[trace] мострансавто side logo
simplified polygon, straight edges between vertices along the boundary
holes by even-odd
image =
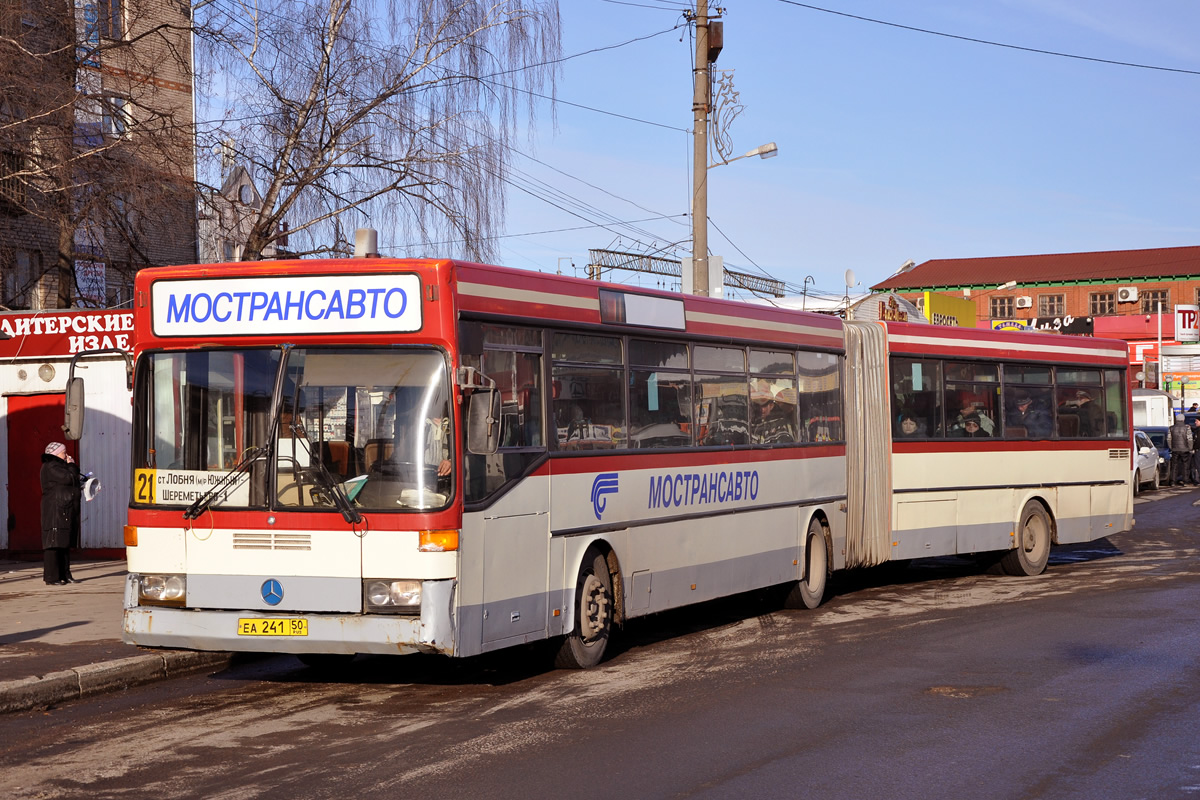
[[[716,469],[700,473],[671,473],[649,477],[648,509],[689,507],[757,500],[759,493],[759,473],[757,469],[745,470]],[[601,519],[606,507],[607,495],[618,493],[618,472],[610,472],[597,475],[593,482],[591,498],[596,519]]]
[[[591,497],[596,518],[600,520],[606,506],[606,495],[618,493],[618,473],[611,472],[598,474],[593,483]]]

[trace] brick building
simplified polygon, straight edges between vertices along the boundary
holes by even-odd
[[[1038,328],[1124,339],[1130,342],[1131,375],[1150,373],[1141,383],[1154,384],[1160,332],[1163,346],[1175,346],[1174,310],[1177,305],[1200,305],[1200,246],[1137,250],[955,259],[936,259],[906,268],[870,288],[875,292],[893,292],[923,306],[926,291],[970,300],[976,305],[977,327],[993,327],[1011,321]]]
[[[0,0],[0,306],[12,310],[118,306],[129,302],[134,272],[147,265],[195,262],[197,246],[195,204],[191,64],[188,4],[167,0],[62,0],[34,3],[27,0]]]

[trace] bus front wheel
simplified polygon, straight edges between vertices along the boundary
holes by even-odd
[[[1017,530],[1017,547],[1006,552],[1001,558],[1001,566],[1007,574],[1017,576],[1035,576],[1041,574],[1047,566],[1051,545],[1051,521],[1044,508],[1037,501],[1030,501],[1022,511]]]
[[[584,557],[576,584],[575,601],[574,628],[564,639],[555,658],[555,667],[570,669],[585,669],[595,666],[602,660],[612,628],[613,606],[612,580],[605,557],[597,550],[589,549]]]
[[[809,523],[805,551],[805,566],[802,579],[793,586],[785,601],[786,608],[801,608],[816,609],[823,600],[828,578],[828,559],[824,528],[820,521],[815,518]]]

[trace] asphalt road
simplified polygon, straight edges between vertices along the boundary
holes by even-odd
[[[361,658],[331,679],[282,656],[245,663],[215,675],[187,677],[46,711],[0,717],[0,797],[343,798],[353,797],[570,798],[786,797],[809,798],[1177,798],[1200,796],[1200,510],[1200,491],[1172,489],[1145,494],[1138,500],[1136,530],[1087,545],[1056,549],[1046,574],[1032,579],[985,575],[964,559],[921,561],[901,573],[878,570],[842,577],[827,603],[815,611],[780,611],[757,597],[742,597],[631,624],[612,658],[591,672],[547,670],[545,653],[533,649],[462,661],[430,657]]]

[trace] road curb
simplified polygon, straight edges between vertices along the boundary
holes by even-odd
[[[63,702],[129,688],[134,686],[206,669],[229,667],[232,657],[230,653],[186,651],[164,651],[111,661],[95,663],[46,675],[4,682],[0,682],[0,714],[48,707]]]

